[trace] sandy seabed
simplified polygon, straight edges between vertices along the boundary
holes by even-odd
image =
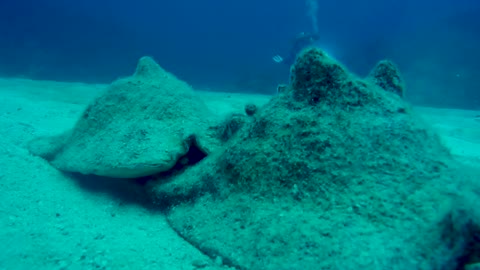
[[[81,177],[64,174],[56,170],[41,158],[33,156],[26,150],[27,142],[38,136],[58,134],[72,127],[88,103],[107,86],[17,79],[0,79],[0,223],[3,228],[0,232],[0,240],[3,247],[0,252],[0,269],[225,269],[219,260],[210,259],[175,233],[169,226],[161,212],[150,206],[146,199],[139,198],[138,193],[130,184],[120,180],[94,177]],[[432,127],[437,130],[444,142],[459,160],[471,166],[480,167],[480,112],[451,109],[418,108],[415,108]],[[261,104],[268,101],[269,96],[224,93],[198,92],[210,108],[218,114],[225,114],[242,111],[245,104],[250,102]]]

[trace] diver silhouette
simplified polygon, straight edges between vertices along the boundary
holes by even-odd
[[[283,57],[279,55],[276,55],[272,58],[274,62],[279,63],[283,63],[287,65],[292,65],[294,62],[298,54],[304,49],[311,46],[318,40],[319,40],[319,36],[320,35],[311,33],[301,32],[302,33],[298,34],[294,40],[293,44],[289,53],[286,57]]]

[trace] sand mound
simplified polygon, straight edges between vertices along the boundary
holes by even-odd
[[[300,56],[292,70],[292,84],[257,112],[254,119],[245,123],[223,148],[182,172],[162,177],[148,185],[153,199],[169,205],[168,218],[173,228],[193,244],[212,257],[219,256],[227,263],[243,269],[455,269],[469,254],[472,240],[480,234],[478,217],[466,202],[460,210],[458,202],[465,196],[460,190],[469,190],[470,178],[460,174],[450,154],[435,135],[422,123],[401,98],[403,91],[393,78],[386,78],[397,72],[381,74],[375,78],[387,83],[388,89],[382,88],[382,84],[356,78],[343,67],[318,49],[308,49]],[[469,194],[470,198],[478,198],[478,194]]]
[[[216,136],[216,129],[211,127],[215,119],[205,106],[195,95],[191,87],[164,70],[149,57],[141,58],[133,76],[115,81],[106,92],[89,105],[73,129],[67,133],[54,137],[36,139],[30,145],[30,151],[50,161],[57,168],[63,171],[122,178],[135,178],[169,170],[188,152],[193,145],[206,155],[218,147],[219,142]]]

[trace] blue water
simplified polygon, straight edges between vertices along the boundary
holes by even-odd
[[[311,32],[317,27],[320,36],[319,45],[341,61],[351,70],[360,75],[366,75],[376,62],[384,58],[394,59],[404,73],[408,86],[407,97],[415,104],[480,109],[480,50],[480,22],[478,18],[480,2],[473,0],[423,0],[387,1],[381,0],[359,1],[350,0],[324,1],[318,0],[316,10],[308,9],[305,1],[252,0],[236,1],[211,0],[207,1],[153,1],[88,0],[80,1],[56,0],[2,0],[0,6],[0,75],[64,81],[109,82],[118,77],[131,74],[139,57],[150,54],[165,68],[198,88],[226,91],[240,91],[272,93],[278,83],[288,81],[288,66],[275,64],[271,58],[277,54],[287,54],[293,38],[301,31]]]
[[[480,265],[480,211],[476,211],[479,199],[478,168],[460,167],[460,163],[478,167],[480,146],[480,0],[241,0],[136,0],[0,0],[0,198],[0,239],[4,247],[0,254],[0,269],[212,269],[224,265],[258,265],[285,261],[301,264],[324,255],[337,265],[370,261],[380,269],[381,262],[392,259],[390,269],[438,269],[427,264],[449,265]],[[389,59],[397,64],[406,81],[405,98],[415,110],[402,103],[403,87],[381,76],[374,81],[379,85],[386,81],[389,94],[364,87],[361,82],[346,80],[337,65],[330,65],[328,90],[309,86],[312,73],[297,72],[298,89],[276,98],[253,116],[233,115],[217,126],[206,126],[217,117],[204,110],[203,104],[220,116],[236,110],[243,113],[246,100],[249,113],[270,99],[266,96],[203,94],[197,104],[187,89],[178,89],[165,103],[166,89],[146,83],[149,75],[163,74],[145,57],[134,82],[149,87],[130,95],[132,80],[121,80],[101,98],[88,105],[105,87],[8,79],[13,78],[108,84],[119,77],[132,75],[141,56],[152,56],[163,68],[200,90],[276,94],[278,84],[290,82],[290,65],[283,63],[291,53],[295,38],[303,32],[319,35],[314,44],[359,76],[366,76],[379,60]],[[143,176],[161,162],[172,164],[163,166],[156,186],[149,186],[157,176],[136,179],[136,184],[118,179],[76,175],[69,172],[93,173],[114,177]],[[174,205],[191,197],[204,204],[196,208],[186,204],[164,212],[149,204],[151,198]],[[210,137],[214,130],[229,140],[214,154],[202,137]],[[417,120],[414,111],[426,120],[452,153],[453,158]],[[244,185],[253,192],[224,191],[225,186]],[[455,198],[451,208],[440,193],[449,191]],[[472,111],[439,110],[415,105],[476,110]],[[324,96],[329,106],[312,106]],[[311,54],[326,61],[330,60],[320,51]],[[74,125],[74,132],[52,137]],[[422,262],[424,266],[400,268],[413,262]],[[152,160],[142,152],[162,153]],[[335,90],[349,91],[353,95],[335,95]],[[309,63],[311,55],[299,63]],[[332,88],[344,84],[344,89]]]

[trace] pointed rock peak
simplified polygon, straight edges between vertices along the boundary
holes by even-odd
[[[349,78],[349,76],[345,68],[335,60],[331,58],[324,52],[317,48],[310,48],[305,50],[300,54],[291,70],[291,86],[293,90],[295,98],[299,101],[308,101],[311,103],[316,103],[327,98],[333,94],[338,96],[338,92]]]
[[[159,78],[163,76],[165,76],[166,71],[161,68],[155,61],[153,58],[147,56],[143,56],[145,57],[140,58],[138,62],[134,77],[146,79],[150,79]]]
[[[388,60],[383,60],[378,63],[370,73],[369,78],[373,83],[387,91],[394,93],[402,97],[404,96],[404,82],[399,70],[397,66],[392,62]]]

